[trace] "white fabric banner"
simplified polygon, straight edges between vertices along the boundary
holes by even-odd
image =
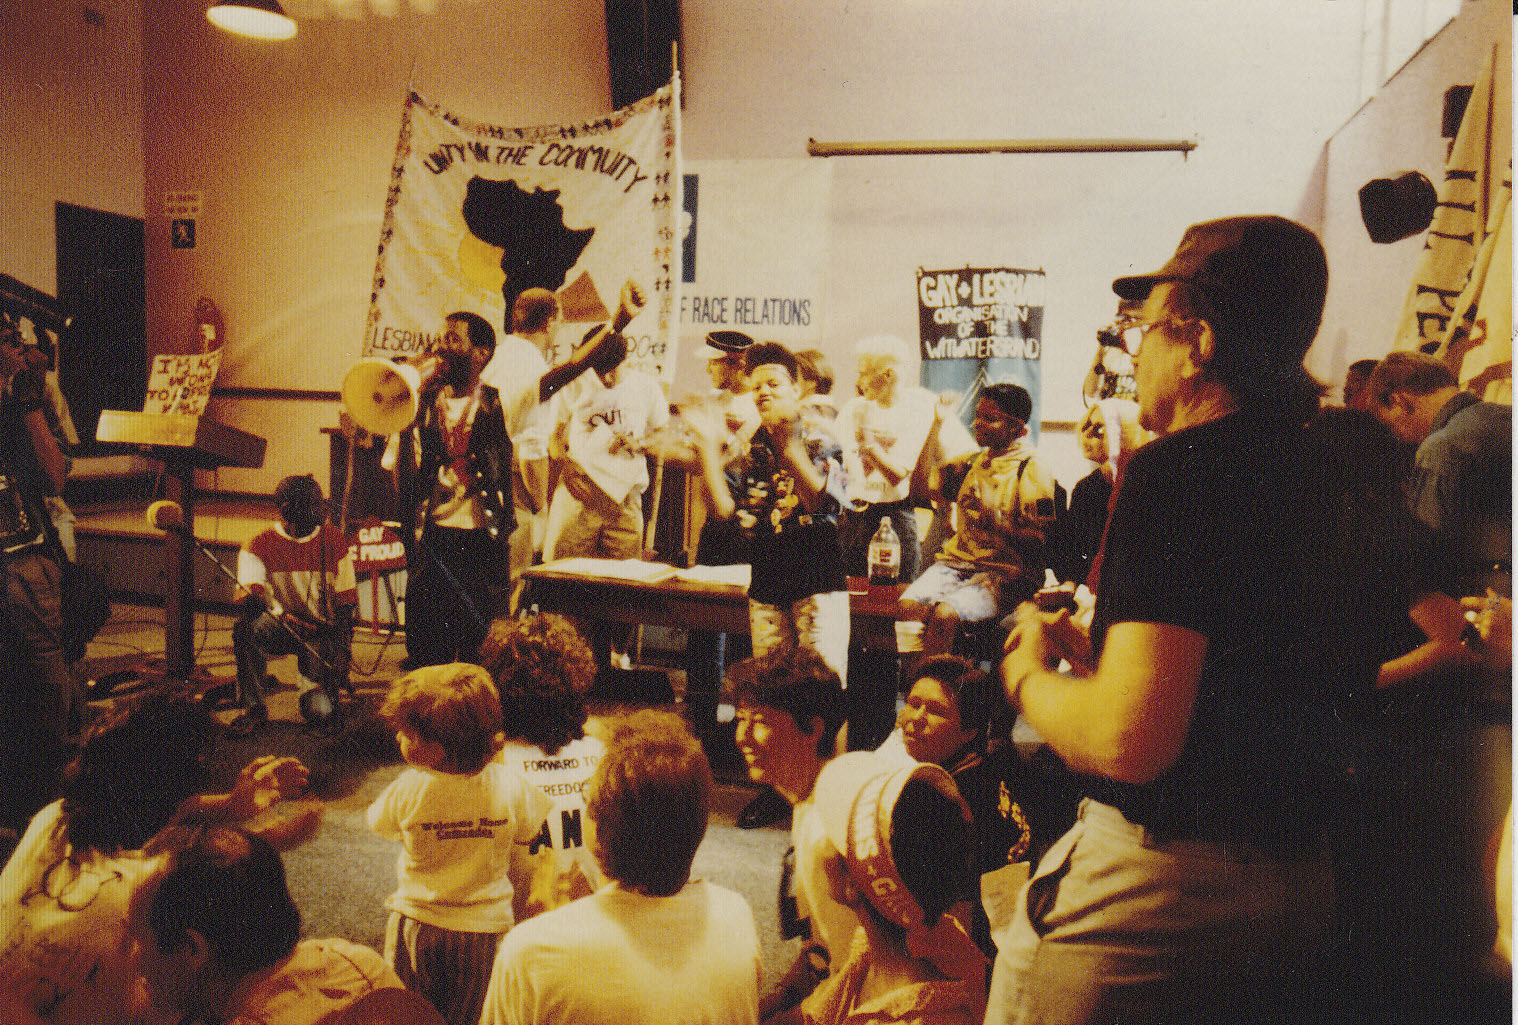
[[[824,330],[824,305],[832,176],[831,161],[806,159],[696,160],[686,164],[682,229],[684,288],[680,303],[681,337],[697,352],[707,332],[720,329],[741,331],[759,340],[779,341],[794,350],[820,346]]]
[[[1489,401],[1512,405],[1512,266],[1511,185],[1509,181],[1493,212],[1495,227],[1491,229],[1473,270],[1470,282],[1456,307],[1455,324],[1464,326],[1461,330],[1452,329],[1440,354],[1447,353],[1446,362],[1459,361],[1458,376],[1461,386]]]
[[[1471,95],[1445,165],[1444,180],[1438,188],[1438,203],[1406,298],[1392,349],[1415,350],[1431,343],[1441,343],[1443,353],[1448,353],[1448,339],[1457,322],[1454,316],[1458,300],[1471,280],[1472,269],[1485,241],[1496,195],[1509,168],[1493,164],[1491,122],[1494,55],[1489,54]]]
[[[610,320],[625,281],[640,287],[647,303],[626,329],[631,362],[666,380],[674,364],[679,291],[677,230],[681,199],[678,80],[646,98],[601,119],[574,125],[511,128],[468,121],[411,92],[404,108],[381,236],[363,348],[364,356],[390,357],[422,350],[441,333],[445,314],[462,310],[481,314],[504,335],[516,296],[530,286],[557,292],[566,322],[554,342],[562,357],[579,341],[587,326]]]

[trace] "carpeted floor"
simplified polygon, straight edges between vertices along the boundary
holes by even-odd
[[[312,771],[308,800],[273,809],[267,816],[289,816],[319,804],[322,810],[320,822],[309,836],[284,854],[290,888],[303,915],[306,936],[335,935],[380,948],[387,914],[382,903],[395,884],[395,864],[399,845],[370,833],[363,818],[368,805],[403,768],[391,736],[372,718],[337,736],[322,736],[303,726],[296,708],[295,659],[272,660],[269,671],[283,682],[269,697],[271,723],[250,739],[225,741],[209,768],[227,786],[247,760],[264,753],[299,757]],[[774,983],[794,959],[798,944],[779,940],[776,900],[781,860],[789,839],[789,821],[756,830],[740,830],[734,825],[738,812],[756,792],[746,784],[719,778],[716,804],[706,838],[696,857],[693,873],[743,894],[754,913],[764,967],[764,987]],[[86,667],[96,677],[147,654],[162,654],[162,609],[117,605],[112,620],[91,645]],[[354,652],[356,707],[376,704],[390,681],[400,674],[397,663],[405,652],[399,637],[385,645],[383,637],[359,631]],[[230,617],[202,613],[196,617],[197,667],[211,675],[231,676]],[[98,688],[91,708],[98,710],[134,691],[129,681],[109,694]],[[596,715],[617,715],[619,706],[599,706]],[[225,721],[233,714],[228,710],[217,713]]]

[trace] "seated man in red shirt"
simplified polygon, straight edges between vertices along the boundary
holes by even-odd
[[[242,603],[242,616],[233,628],[233,645],[237,663],[239,700],[246,710],[229,725],[233,735],[247,736],[268,722],[263,690],[269,655],[298,655],[301,713],[312,722],[324,721],[334,712],[341,687],[347,686],[351,655],[352,613],[357,601],[354,569],[346,537],[326,520],[326,506],[319,484],[309,475],[284,477],[274,491],[281,519],[252,538],[239,552],[238,582],[248,592]]]

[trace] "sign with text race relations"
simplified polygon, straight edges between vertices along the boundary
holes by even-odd
[[[956,408],[962,421],[969,426],[981,389],[989,383],[1010,382],[1024,386],[1033,400],[1033,412],[1029,423],[1030,439],[1036,443],[1041,415],[1041,338],[1046,278],[1042,270],[991,268],[966,268],[954,270],[918,271],[917,282],[920,322],[921,384],[932,391],[958,393]]]
[[[591,325],[611,320],[625,282],[637,284],[647,302],[625,330],[632,362],[665,379],[674,362],[679,291],[678,224],[681,207],[678,79],[648,97],[602,118],[578,124],[530,127],[504,127],[465,119],[412,92],[407,96],[392,170],[362,353],[382,358],[424,350],[442,334],[444,316],[457,310],[478,313],[505,335],[516,297],[527,288],[546,288],[558,294],[565,322],[554,342],[562,359]]]
[[[823,290],[825,285],[832,174],[831,162],[805,159],[695,160],[686,165],[682,230],[684,286],[680,306],[680,332],[689,352],[697,352],[709,330],[738,330],[759,340],[776,340],[795,350],[819,347],[823,337]]]

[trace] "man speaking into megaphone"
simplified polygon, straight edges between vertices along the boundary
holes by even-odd
[[[480,380],[482,371],[494,355],[496,340],[494,328],[478,314],[461,311],[447,315],[443,337],[428,356],[441,362],[421,383],[413,425],[398,437],[393,453],[405,535],[416,540],[408,548],[406,639],[408,658],[416,667],[473,660],[492,618],[505,604],[509,589],[510,537],[515,525],[512,479],[513,444],[507,430],[500,390]],[[580,345],[565,365],[552,368],[538,378],[538,399],[544,401],[593,363],[597,351],[642,307],[642,292],[630,282],[612,324]]]

